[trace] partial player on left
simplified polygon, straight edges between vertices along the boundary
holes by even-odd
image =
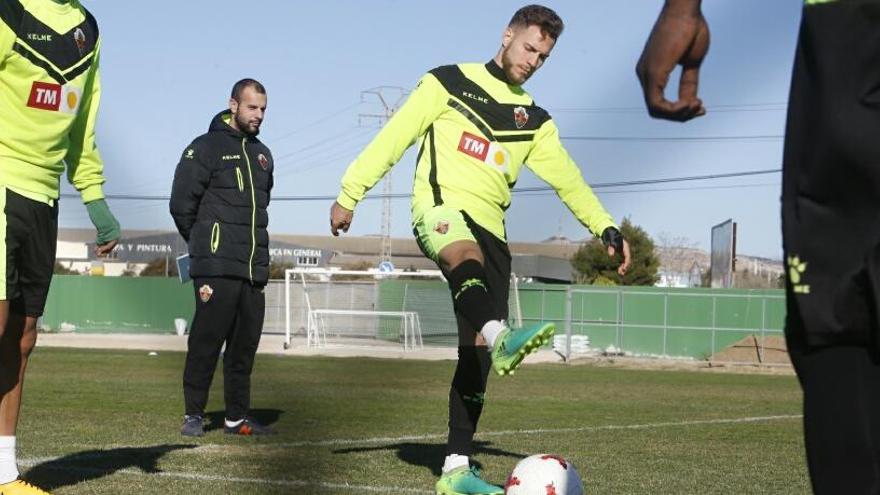
[[[95,143],[95,127],[100,94],[98,62],[101,42],[95,18],[76,0],[3,0],[0,4],[0,128],[0,239],[0,365],[0,492],[4,495],[38,495],[46,492],[20,479],[16,459],[16,433],[27,361],[36,341],[36,322],[43,312],[54,268],[57,233],[59,181],[65,170],[69,181],[79,192],[97,232],[96,254],[102,256],[114,250],[120,236],[119,224],[110,211],[103,194],[103,164]]]

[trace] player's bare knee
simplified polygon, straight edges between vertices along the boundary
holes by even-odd
[[[456,268],[465,261],[474,260],[483,265],[483,256],[478,244],[471,242],[460,242],[451,244],[442,250],[439,254],[439,260],[442,269],[448,273]]]
[[[0,301],[0,340],[4,334],[6,327],[9,322],[10,310],[10,305],[9,301]]]
[[[25,324],[20,342],[21,353],[24,358],[28,358],[33,350],[35,346],[37,338],[36,320],[28,317]]]

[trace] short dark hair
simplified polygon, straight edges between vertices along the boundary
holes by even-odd
[[[266,94],[266,89],[260,82],[250,78],[244,78],[235,83],[231,92],[231,98],[239,102],[241,95],[245,88],[250,87],[254,88],[255,91],[260,94]]]
[[[521,26],[538,26],[543,34],[550,37],[555,41],[561,34],[564,28],[564,24],[561,18],[551,9],[542,5],[532,4],[520,8],[513,16],[508,27]]]

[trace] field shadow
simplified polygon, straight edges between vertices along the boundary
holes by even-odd
[[[442,467],[446,454],[446,444],[401,442],[393,444],[370,447],[363,447],[339,449],[334,450],[333,454],[342,454],[396,450],[397,457],[402,461],[414,466],[420,466],[429,469],[434,476],[440,476]],[[526,457],[525,455],[491,447],[491,442],[481,441],[474,441],[474,455],[483,454],[511,457],[519,459]],[[480,463],[472,459],[470,463],[479,468],[483,468]]]
[[[252,409],[248,415],[263,425],[270,426],[278,422],[284,411],[276,409]],[[225,411],[220,410],[216,411],[210,411],[205,414],[206,423],[204,428],[205,432],[217,430],[223,428],[225,417]]]
[[[70,454],[38,464],[28,470],[25,479],[45,490],[50,491],[111,475],[121,470],[136,468],[146,473],[162,472],[158,467],[159,460],[168,453],[179,450],[197,448],[194,444],[157,445],[156,446],[135,448],[97,449]]]

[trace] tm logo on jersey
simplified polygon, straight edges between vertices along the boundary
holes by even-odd
[[[33,82],[27,105],[28,107],[45,110],[75,114],[79,107],[82,96],[81,89],[67,85],[62,86],[57,84],[40,82]]]
[[[464,131],[463,133],[457,150],[481,161],[485,161],[488,155],[490,145],[489,141]]]
[[[500,143],[492,142],[467,132],[463,132],[457,150],[489,165],[496,167],[500,172],[505,173],[509,164],[510,158],[508,151]]]

